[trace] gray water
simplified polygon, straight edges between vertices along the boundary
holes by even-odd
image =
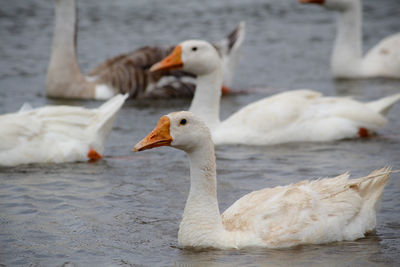
[[[160,148],[146,152],[133,154],[130,149],[153,128],[161,115],[188,107],[190,100],[129,101],[122,108],[106,146],[105,159],[95,163],[47,164],[36,164],[0,169],[0,266],[60,266],[68,261],[75,266],[186,266],[190,265],[241,266],[398,266],[400,259],[400,174],[393,174],[383,194],[376,231],[365,238],[350,242],[303,246],[287,249],[252,249],[236,251],[203,250],[199,251],[184,250],[177,247],[177,232],[189,187],[188,162],[184,153],[170,148]],[[83,70],[88,70],[109,57],[144,45],[171,44],[190,38],[217,40],[233,29],[240,20],[247,21],[247,31],[242,60],[237,72],[233,87],[237,89],[258,88],[254,94],[225,97],[222,101],[222,118],[226,117],[239,107],[263,97],[286,90],[308,88],[320,91],[327,95],[352,95],[359,100],[371,100],[400,91],[400,80],[378,79],[343,81],[332,81],[329,70],[329,59],[335,32],[334,15],[316,6],[302,6],[294,0],[277,1],[267,0],[194,1],[176,0],[165,1],[145,0],[88,0],[80,1],[78,45],[79,61]],[[376,137],[363,140],[350,140],[317,144],[303,143],[267,147],[225,146],[216,148],[218,172],[218,193],[220,209],[224,210],[242,195],[257,189],[282,185],[307,179],[337,175],[349,170],[354,177],[365,175],[375,169],[389,164],[400,170],[400,104],[396,104],[388,115],[389,123]],[[49,59],[53,21],[53,1],[44,0],[26,1],[2,1],[0,8],[0,113],[15,112],[25,101],[37,106],[48,104],[64,104],[94,107],[101,103],[93,101],[66,101],[47,99],[44,92],[45,76]],[[400,31],[400,2],[396,0],[364,1],[364,48],[370,48],[385,36]]]

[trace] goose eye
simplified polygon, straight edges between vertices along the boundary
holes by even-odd
[[[192,51],[197,51],[198,48],[195,46],[196,47],[192,47]]]
[[[180,122],[180,125],[184,125],[188,122],[187,121],[186,119],[182,119]]]

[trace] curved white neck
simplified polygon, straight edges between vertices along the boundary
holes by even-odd
[[[222,221],[218,205],[216,187],[216,169],[214,147],[211,139],[205,144],[201,144],[191,151],[187,152],[190,163],[190,183],[191,183],[189,195],[185,207],[182,220],[180,226],[178,236],[179,245],[184,246],[212,246],[216,241],[217,236],[223,231]]]
[[[361,29],[362,17],[361,2],[357,1],[355,5],[342,12],[339,12],[337,22],[337,30],[338,30],[331,59],[331,66],[334,77],[347,77],[362,76],[362,44]]]
[[[204,75],[197,75],[197,84],[195,94],[193,99],[189,110],[197,116],[201,118],[211,130],[211,133],[220,123],[219,114],[219,110],[221,93],[222,81],[222,77],[221,68],[217,68],[216,70],[208,74]]]
[[[46,92],[48,96],[55,97],[86,98],[93,98],[95,95],[95,91],[94,84],[87,82],[80,69],[77,58],[76,46],[77,44],[77,22],[76,5],[75,0],[61,0],[56,1],[55,14],[55,23],[50,62],[48,68],[46,82]]]

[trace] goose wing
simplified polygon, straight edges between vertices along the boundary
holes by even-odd
[[[347,173],[331,179],[322,179],[310,182],[305,180],[299,183],[281,187],[269,188],[253,192],[244,196],[237,201],[222,214],[223,225],[229,231],[252,232],[271,247],[285,247],[305,243],[318,243],[343,240],[344,236],[343,231],[359,213],[362,207],[362,198],[347,185],[348,177]]]
[[[320,93],[308,90],[298,90],[281,93],[258,101],[248,105],[238,111],[221,123],[221,125],[213,134],[213,139],[216,144],[231,143],[256,144],[269,144],[302,141],[328,141],[346,138],[352,138],[358,135],[360,128],[365,128],[374,132],[386,123],[386,119],[380,114],[363,103],[348,98],[340,97],[323,97]]]

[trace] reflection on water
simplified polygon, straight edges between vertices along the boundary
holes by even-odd
[[[373,234],[366,238],[356,242],[346,242],[334,243],[326,245],[318,245],[302,246],[286,249],[248,249],[237,251],[229,251],[229,257],[227,257],[227,252],[215,251],[198,251],[182,250],[175,262],[176,266],[184,266],[187,264],[194,264],[212,266],[241,266],[245,265],[260,266],[266,265],[271,267],[300,266],[366,266],[385,263],[385,260],[375,256],[380,254],[379,237]],[[338,255],[343,255],[343,257],[338,257]],[[362,253],[359,253],[361,249]]]
[[[67,261],[79,266],[142,266],[184,266],[188,265],[243,266],[396,266],[400,260],[400,174],[392,175],[382,199],[376,232],[358,241],[306,246],[280,250],[262,249],[250,249],[238,251],[205,250],[201,251],[184,250],[177,248],[177,231],[189,188],[187,160],[183,152],[166,148],[135,154],[130,152],[133,145],[152,129],[161,115],[188,107],[189,100],[131,102],[125,104],[115,123],[115,128],[107,143],[105,160],[92,164],[87,163],[50,165],[44,164],[20,166],[15,168],[0,168],[0,264],[30,266],[60,266]],[[79,1],[80,21],[78,40],[79,61],[84,69],[89,69],[108,57],[148,44],[171,44],[189,38],[202,38],[217,40],[242,20],[247,21],[247,33],[242,60],[234,82],[237,88],[263,88],[254,94],[225,97],[222,101],[221,113],[224,118],[243,105],[265,96],[288,89],[307,88],[318,90],[328,95],[354,95],[357,99],[370,100],[400,91],[400,81],[383,79],[355,80],[331,80],[329,70],[329,61],[335,29],[334,16],[319,9],[301,6],[295,1],[254,0],[250,1],[193,1],[173,0],[166,4],[153,0],[128,1]],[[219,205],[222,212],[243,195],[253,190],[296,182],[300,180],[337,175],[350,170],[353,177],[365,175],[374,169],[389,164],[400,170],[400,105],[395,105],[389,114],[389,123],[379,136],[364,140],[351,140],[318,144],[293,144],[265,147],[217,147]],[[45,0],[30,2],[12,1],[1,7],[0,15],[0,113],[15,111],[26,101],[36,106],[47,104],[60,104],[98,106],[98,102],[48,100],[44,96],[44,84],[50,48],[53,23],[53,5]],[[385,5],[369,0],[364,2],[365,9],[364,28],[369,33],[365,37],[365,47],[370,47],[384,36],[399,30],[399,21],[394,10],[400,10],[398,0],[385,0]]]

